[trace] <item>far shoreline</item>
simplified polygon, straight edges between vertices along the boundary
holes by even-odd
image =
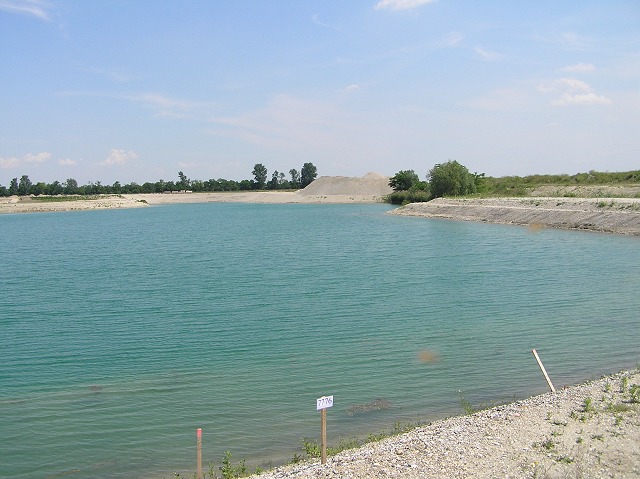
[[[528,196],[524,197],[476,198],[463,197],[449,198],[439,198],[423,203],[413,203],[392,209],[387,213],[395,215],[527,226],[534,229],[548,227],[561,229],[589,231],[640,236],[640,198],[594,198]],[[365,204],[386,203],[384,194],[310,194],[302,190],[292,191],[269,191],[125,194],[119,195],[102,195],[91,197],[71,197],[66,200],[53,197],[13,197],[0,198],[0,214],[16,214],[42,212],[80,211],[110,209],[135,208],[173,204],[214,203],[285,204]]]
[[[303,189],[296,191],[271,191],[172,193],[123,194],[99,195],[90,197],[72,196],[61,199],[54,197],[23,197],[15,196],[0,198],[0,214],[15,214],[45,212],[80,211],[95,210],[137,208],[152,206],[173,204],[214,203],[290,204],[356,204],[385,203],[384,195],[340,194],[314,195],[302,193]]]

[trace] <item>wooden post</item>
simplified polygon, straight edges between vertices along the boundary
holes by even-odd
[[[196,479],[202,479],[202,429],[197,427],[197,455],[196,462],[197,460],[196,469]]]
[[[326,464],[327,456],[326,445],[327,441],[326,428],[326,410],[324,407],[321,411],[321,464]]]
[[[532,352],[544,376],[552,392],[556,392],[556,391],[545,369],[545,368],[538,355],[536,349],[532,349]]]
[[[321,410],[321,464],[326,464],[327,452],[326,450],[327,446],[326,421],[326,409],[332,407],[333,407],[333,401],[334,397],[333,396],[324,396],[316,400],[316,410]]]

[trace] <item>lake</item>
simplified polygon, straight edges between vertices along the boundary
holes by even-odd
[[[195,472],[196,427],[203,428],[203,459],[219,466],[225,450],[232,452],[234,462],[245,457],[251,468],[285,462],[301,451],[302,438],[317,438],[320,429],[316,398],[334,394],[334,407],[328,410],[329,441],[387,431],[397,423],[428,421],[463,412],[460,398],[476,404],[513,400],[548,390],[530,349],[536,348],[557,388],[637,365],[640,358],[640,238],[604,234],[392,216],[387,205],[279,205],[211,203],[161,206],[137,209],[0,216],[0,475],[15,478],[159,478]]]

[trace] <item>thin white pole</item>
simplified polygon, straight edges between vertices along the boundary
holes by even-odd
[[[539,357],[537,352],[536,349],[532,349],[532,352],[544,376],[552,392],[556,392],[556,391],[548,375],[542,362]]]

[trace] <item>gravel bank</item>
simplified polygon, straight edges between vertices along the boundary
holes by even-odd
[[[507,224],[532,225],[559,228],[588,230],[621,234],[640,235],[640,198],[572,198],[526,197],[524,198],[486,198],[461,199],[439,198],[426,203],[413,203],[391,211],[392,214]]]
[[[576,478],[640,478],[640,405],[632,399],[631,386],[640,384],[640,371],[621,373],[592,382],[482,411],[469,416],[455,417],[433,423],[402,435],[390,438],[330,457],[324,466],[317,461],[281,467],[256,477],[263,479],[306,478]],[[640,401],[640,392],[635,399]]]

